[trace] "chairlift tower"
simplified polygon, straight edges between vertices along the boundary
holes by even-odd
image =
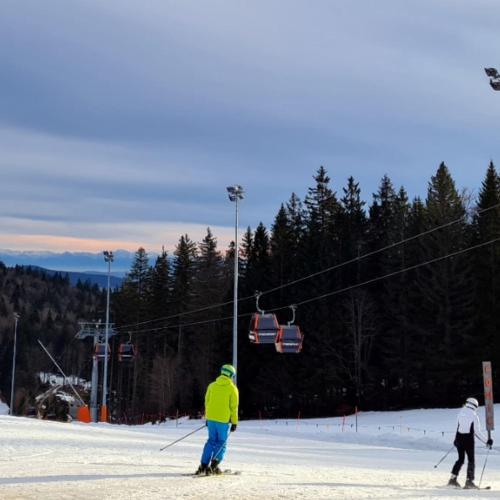
[[[91,382],[91,390],[90,405],[91,419],[94,423],[98,421],[98,365],[99,359],[96,353],[98,346],[104,342],[106,338],[106,325],[103,325],[100,320],[97,322],[80,322],[80,329],[76,335],[75,338],[82,340],[88,337],[93,337],[93,346],[92,353],[93,360]],[[107,334],[108,339],[117,333],[113,329],[114,325],[108,323]]]

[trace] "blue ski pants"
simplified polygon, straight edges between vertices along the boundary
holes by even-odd
[[[208,435],[208,439],[204,447],[201,460],[202,464],[208,465],[213,458],[219,462],[223,460],[226,450],[226,444],[229,433],[230,425],[229,423],[223,423],[210,420],[207,420]]]

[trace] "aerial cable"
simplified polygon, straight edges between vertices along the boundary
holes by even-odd
[[[206,306],[198,309],[182,312],[167,316],[135,323],[128,324],[117,327],[114,329],[116,330],[128,328],[135,326],[138,326],[154,322],[162,321],[166,321],[170,319],[193,314],[216,308],[225,306],[233,303],[233,299],[225,302],[213,305]],[[251,297],[237,299],[241,301],[249,299]]]
[[[428,265],[471,251],[500,241],[500,237],[463,249],[417,264],[386,274],[382,276],[370,279],[363,282],[331,292],[327,293],[295,303],[298,306],[302,305],[351,290],[363,286],[371,284],[384,279],[388,278]],[[274,310],[279,310],[290,306],[284,306]]]
[[[299,283],[303,281],[320,275],[327,272],[332,271],[366,258],[377,254],[383,251],[388,250],[421,237],[432,233],[436,231],[456,224],[463,220],[465,216],[460,216],[462,217],[412,236],[404,239],[381,248],[361,255],[311,274],[307,276],[300,278],[268,290],[261,292],[261,295],[265,295],[286,287]],[[499,203],[490,207],[476,211],[479,213],[500,207],[500,203]]]
[[[349,291],[370,284],[416,269],[474,250],[487,246],[500,241],[500,237],[478,244],[438,257],[395,271],[386,274],[382,276],[376,277],[357,284],[306,299],[300,302],[295,302],[294,305],[299,306]],[[216,318],[188,323],[182,324],[171,325],[150,329],[135,331],[134,334],[139,333],[143,333],[154,332],[169,329],[193,326],[232,319],[233,315],[221,318]],[[274,312],[290,308],[290,305],[283,306],[268,310],[265,312]],[[249,316],[254,313],[245,313],[238,315],[238,318]]]
[[[364,259],[430,234],[444,228],[449,227],[462,221],[467,214],[454,220],[412,236],[390,244],[384,247],[366,253],[358,256],[351,259],[305,276],[264,291],[259,292],[261,296],[268,294],[318,276]],[[233,299],[222,303],[207,306],[194,310],[186,311],[167,316],[135,323],[128,324],[114,328],[117,330],[151,323],[160,321],[164,321],[182,316],[194,314],[216,308],[225,306],[233,303]],[[496,208],[500,208],[500,202],[487,208],[476,210],[476,214],[484,213]],[[252,295],[238,299],[238,303],[251,299],[255,299],[255,295]]]

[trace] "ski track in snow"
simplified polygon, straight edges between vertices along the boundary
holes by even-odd
[[[181,420],[178,426],[172,421],[163,424],[128,427],[103,424],[60,423],[0,415],[0,499],[141,499],[267,499],[458,499],[481,498],[500,499],[500,448],[490,452],[482,486],[491,485],[492,491],[451,490],[444,487],[457,454],[454,449],[437,470],[433,467],[450,448],[453,440],[456,409],[441,410],[415,410],[399,412],[369,412],[358,415],[359,432],[355,433],[354,418],[337,418],[294,421],[274,420],[241,422],[236,433],[231,434],[224,467],[242,471],[241,475],[193,478],[189,475],[197,468],[206,433],[204,429],[162,452],[160,448],[200,426],[200,421]],[[476,481],[478,483],[487,450],[476,442]],[[458,480],[465,481],[465,465]]]

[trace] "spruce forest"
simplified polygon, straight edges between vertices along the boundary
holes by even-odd
[[[465,396],[482,395],[481,360],[491,360],[494,369],[500,365],[500,313],[500,181],[493,162],[487,168],[482,185],[474,192],[460,191],[443,162],[429,182],[426,199],[412,198],[385,175],[369,203],[362,199],[359,184],[351,177],[344,188],[331,181],[325,168],[318,169],[303,199],[294,194],[281,206],[270,228],[261,223],[244,231],[239,246],[238,380],[241,418],[306,417],[346,414],[356,406],[362,410],[457,406]],[[174,251],[150,258],[141,247],[121,287],[111,293],[111,320],[117,333],[111,340],[110,407],[115,422],[162,418],[166,415],[203,413],[204,395],[207,384],[217,376],[221,365],[232,361],[232,332],[234,244],[228,249],[218,249],[216,237],[209,228],[199,244],[182,234]],[[105,291],[84,283],[72,288],[63,275],[50,277],[29,268],[0,268],[0,390],[5,400],[10,393],[13,312],[19,312],[16,411],[25,412],[39,391],[38,371],[55,371],[35,340],[43,340],[66,372],[90,380],[92,341],[74,340],[81,321],[105,320]],[[290,305],[297,304],[295,321],[305,335],[301,354],[278,354],[272,345],[255,345],[248,341],[249,320],[256,308],[255,291],[261,291],[260,308],[275,312],[282,325],[292,319]],[[133,363],[118,362],[118,343],[130,340],[138,351]]]

